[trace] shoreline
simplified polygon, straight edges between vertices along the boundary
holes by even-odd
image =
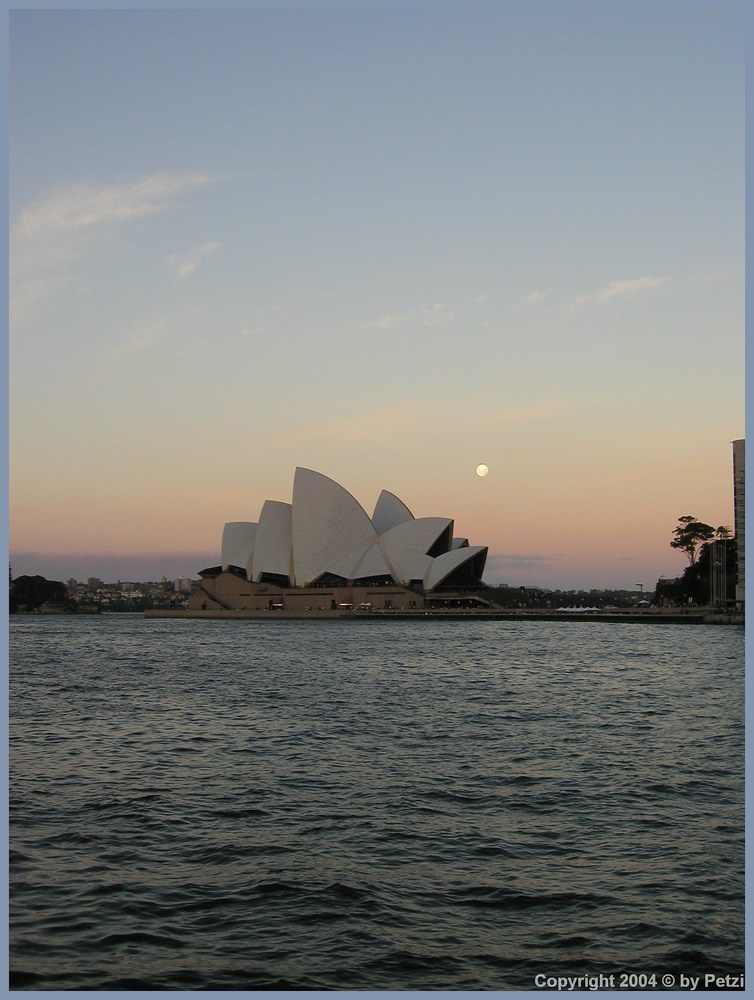
[[[270,622],[283,621],[345,621],[356,622],[379,621],[536,621],[597,622],[654,624],[723,624],[744,626],[745,616],[738,612],[727,613],[706,609],[674,609],[618,612],[519,611],[493,610],[446,611],[440,610],[378,610],[363,612],[350,610],[336,611],[321,610],[288,612],[281,610],[177,610],[156,609],[143,612],[145,618],[164,619],[247,620]]]

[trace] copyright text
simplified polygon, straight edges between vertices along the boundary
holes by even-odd
[[[595,991],[623,989],[631,990],[642,989],[672,989],[689,991],[704,990],[744,990],[744,975],[719,975],[712,973],[696,976],[681,974],[646,974],[622,973],[620,974],[600,974],[576,976],[552,976],[538,973],[535,978],[535,988],[559,991]]]

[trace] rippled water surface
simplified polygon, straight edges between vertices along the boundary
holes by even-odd
[[[11,620],[11,970],[14,989],[533,990],[536,975],[741,973],[743,960],[743,630],[736,627],[542,622],[325,622],[163,621],[115,615],[89,618],[21,617]]]

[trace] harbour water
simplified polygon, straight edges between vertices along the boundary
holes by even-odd
[[[10,624],[11,988],[19,990],[534,990],[559,976],[603,976],[602,988],[677,989],[682,976],[740,976],[744,969],[744,770],[743,629],[738,627],[561,622],[283,622],[146,620],[129,614],[95,617],[15,617]]]

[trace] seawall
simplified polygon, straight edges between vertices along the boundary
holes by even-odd
[[[654,609],[619,612],[538,611],[516,611],[476,609],[464,611],[424,610],[377,610],[364,612],[351,610],[317,610],[288,612],[284,610],[150,610],[144,612],[144,617],[166,619],[248,620],[272,622],[281,621],[407,621],[529,621],[602,622],[654,624],[711,624],[744,625],[744,615],[740,613],[723,613],[701,608],[697,609]]]

